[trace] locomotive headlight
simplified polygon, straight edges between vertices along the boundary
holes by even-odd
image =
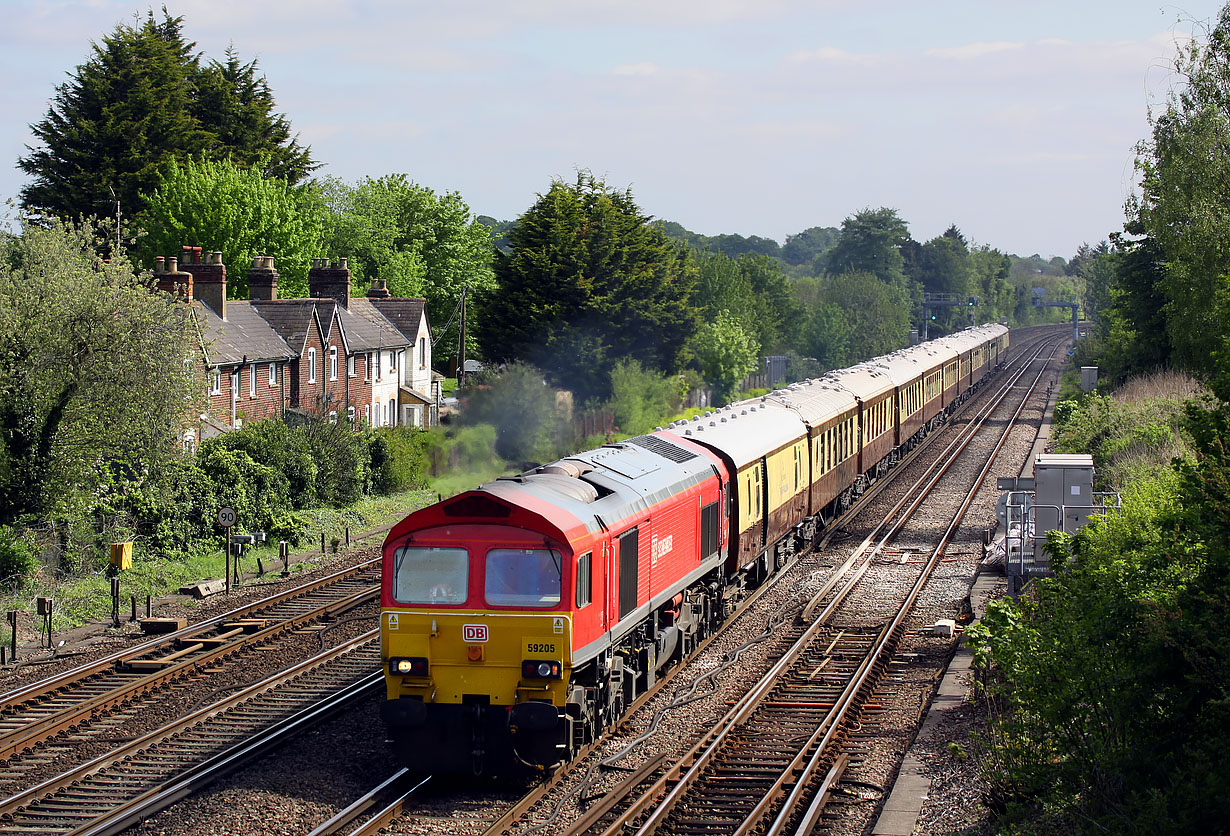
[[[561,662],[552,660],[524,660],[522,664],[522,678],[531,679],[560,678],[562,669]]]
[[[413,676],[428,676],[428,659],[421,657],[396,657],[389,660],[389,670],[392,675]]]

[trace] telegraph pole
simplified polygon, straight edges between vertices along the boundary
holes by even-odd
[[[463,285],[460,302],[460,321],[457,372],[458,389],[464,384],[466,353],[466,297],[468,290],[468,285]]]

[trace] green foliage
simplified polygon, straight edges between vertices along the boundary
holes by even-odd
[[[228,449],[223,445],[207,440],[201,444],[197,458],[198,465],[213,485],[218,501],[236,510],[240,528],[244,530],[269,530],[274,527],[275,519],[292,511],[292,505],[289,496],[289,482],[283,474],[273,468],[256,461],[245,451]]]
[[[905,287],[904,261],[901,251],[902,244],[909,239],[908,227],[895,210],[887,207],[876,209],[865,208],[842,222],[841,233],[835,245],[825,254],[822,265],[817,265],[817,273],[841,274],[851,272],[864,272],[873,274],[883,283],[899,287]]]
[[[734,316],[722,311],[712,322],[705,323],[698,329],[691,346],[696,360],[704,377],[714,388],[715,400],[719,406],[730,401],[739,382],[756,368],[759,355],[759,346],[754,336],[750,334]]]
[[[767,353],[791,343],[804,315],[776,261],[761,255],[746,255],[733,259],[721,253],[699,255],[698,260],[698,278],[693,303],[700,312],[702,321],[711,321],[721,312],[733,315]]]
[[[378,493],[389,494],[412,489],[427,487],[428,461],[428,433],[418,428],[399,426],[378,428],[371,433],[369,445],[373,478],[373,490]]]
[[[256,462],[276,470],[287,479],[288,495],[294,509],[312,508],[318,503],[317,482],[320,470],[305,432],[301,427],[292,427],[277,418],[244,423],[241,429],[220,436],[208,442],[209,445],[246,453]]]
[[[425,296],[429,319],[436,327],[443,327],[457,307],[463,287],[470,287],[469,304],[496,285],[491,266],[493,248],[490,228],[474,218],[462,197],[455,191],[437,195],[429,188],[415,184],[402,174],[363,179],[353,186],[332,178],[323,182],[322,193],[325,212],[324,250],[332,257],[348,256],[355,289],[362,294],[377,277],[385,280],[393,296]],[[435,356],[444,363],[455,356],[456,339],[440,343]],[[467,346],[467,353],[474,357],[478,342]]]
[[[498,374],[487,376],[470,389],[461,412],[462,420],[466,425],[489,424],[497,431],[494,450],[503,459],[528,465],[550,460],[558,454],[565,429],[556,406],[556,392],[546,384],[540,371],[526,364],[514,363]]]
[[[643,369],[637,360],[624,360],[616,364],[612,371],[610,408],[614,415],[615,424],[621,432],[633,435],[644,434],[663,421],[665,416],[678,409],[680,400],[680,384],[678,378]]]
[[[193,44],[181,34],[182,19],[165,12],[158,21],[151,10],[140,26],[121,25],[92,46],[92,54],[57,90],[45,118],[30,127],[38,142],[17,165],[34,179],[20,193],[24,206],[67,218],[94,214],[103,206],[119,201],[122,212],[129,217],[144,207],[142,196],[152,192],[159,171],[170,159],[204,156],[217,160],[231,156],[240,164],[253,164],[262,159],[266,172],[297,182],[315,168],[308,150],[298,145],[285,118],[275,112],[274,100],[264,77],[257,77],[256,61],[244,65],[230,50],[225,63],[202,65]]]
[[[323,420],[312,420],[302,425],[301,429],[317,468],[315,484],[316,495],[322,504],[337,507],[353,503],[369,490],[372,478],[370,451],[363,436],[351,430],[345,422],[333,424]]]
[[[0,525],[0,589],[11,589],[20,585],[23,580],[37,568],[38,561],[33,547],[21,533],[6,525]]]
[[[856,362],[887,353],[906,345],[911,321],[911,304],[903,289],[885,283],[868,273],[851,272],[829,277],[825,285],[824,301],[844,313],[847,326],[844,330],[847,349],[843,362]]]
[[[1224,510],[1230,506],[1230,404],[1205,399],[1182,405],[1182,435],[1190,438],[1184,457],[1138,467],[1123,488],[1123,511],[1095,519],[1075,537],[1053,535],[1048,546],[1059,569],[1053,577],[1033,582],[1023,596],[994,603],[981,625],[967,632],[990,707],[997,711],[987,752],[992,789],[1008,826],[1032,833],[1204,834],[1222,831],[1230,811],[1230,775],[1224,767],[1224,752],[1230,741],[1227,710],[1230,698],[1230,519]],[[1120,402],[1096,395],[1071,408],[1060,439],[1089,447],[1113,465],[1127,447],[1174,446],[1177,398],[1125,398]],[[1176,386],[1172,376],[1167,382],[1149,381],[1147,391]]]
[[[588,172],[580,172],[574,185],[555,181],[509,232],[510,254],[497,254],[495,266],[499,287],[487,301],[481,331],[485,354],[496,360],[519,359],[541,366],[555,384],[572,390],[580,402],[609,395],[610,369],[622,358],[639,360],[643,367],[670,373],[678,369],[681,351],[695,328],[696,313],[690,305],[695,275],[685,252],[666,237],[636,205],[630,191],[615,191]]]
[[[205,251],[222,251],[224,262],[232,267],[228,273],[228,297],[248,299],[247,269],[256,255],[274,255],[279,275],[279,295],[288,298],[307,296],[310,260],[320,252],[323,219],[309,187],[291,185],[282,178],[266,176],[267,158],[250,167],[227,160],[213,161],[171,160],[161,169],[154,188],[143,196],[146,208],[137,221],[146,232],[138,247],[144,263],[151,264],[156,256],[178,254],[182,245],[202,246]]]
[[[781,250],[781,256],[786,263],[795,266],[813,263],[835,244],[840,234],[838,229],[831,227],[811,227],[799,233],[787,236],[786,241]]]
[[[150,292],[120,253],[105,262],[97,254],[95,233],[90,228],[53,220],[41,226],[23,222],[19,236],[0,232],[0,522],[11,522],[27,515],[42,519],[81,510],[92,494],[106,461],[122,461],[137,472],[152,472],[175,453],[178,433],[201,396],[201,383],[187,362],[197,349],[188,319],[166,297]]]

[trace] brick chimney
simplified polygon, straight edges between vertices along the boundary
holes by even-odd
[[[348,308],[350,299],[350,274],[345,257],[331,261],[325,258],[312,259],[312,266],[309,272],[309,296],[313,298],[334,298],[343,308]]]
[[[226,270],[220,251],[195,256],[199,261],[189,266],[194,278],[196,298],[205,304],[221,318],[226,320]]]
[[[375,280],[374,278],[372,286],[369,289],[366,295],[370,298],[388,298],[391,296],[390,292],[387,288],[387,281],[383,279]]]
[[[278,274],[274,268],[274,259],[270,256],[255,256],[247,274],[250,298],[251,301],[270,301],[277,300],[277,294]]]
[[[193,274],[179,271],[176,257],[166,258],[159,256],[155,259],[154,276],[158,291],[170,294],[177,299],[190,303],[193,298]]]

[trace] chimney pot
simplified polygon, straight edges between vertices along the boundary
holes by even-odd
[[[160,274],[165,272],[165,257],[161,256],[157,256],[155,260],[155,267],[154,269],[156,274]]]
[[[177,257],[170,257],[167,261],[167,268],[168,272],[174,273],[178,273],[178,261]]]
[[[340,269],[348,269],[348,258],[344,257],[340,259]]]
[[[263,266],[262,260],[262,256],[254,256],[252,262],[252,268],[259,268]]]

